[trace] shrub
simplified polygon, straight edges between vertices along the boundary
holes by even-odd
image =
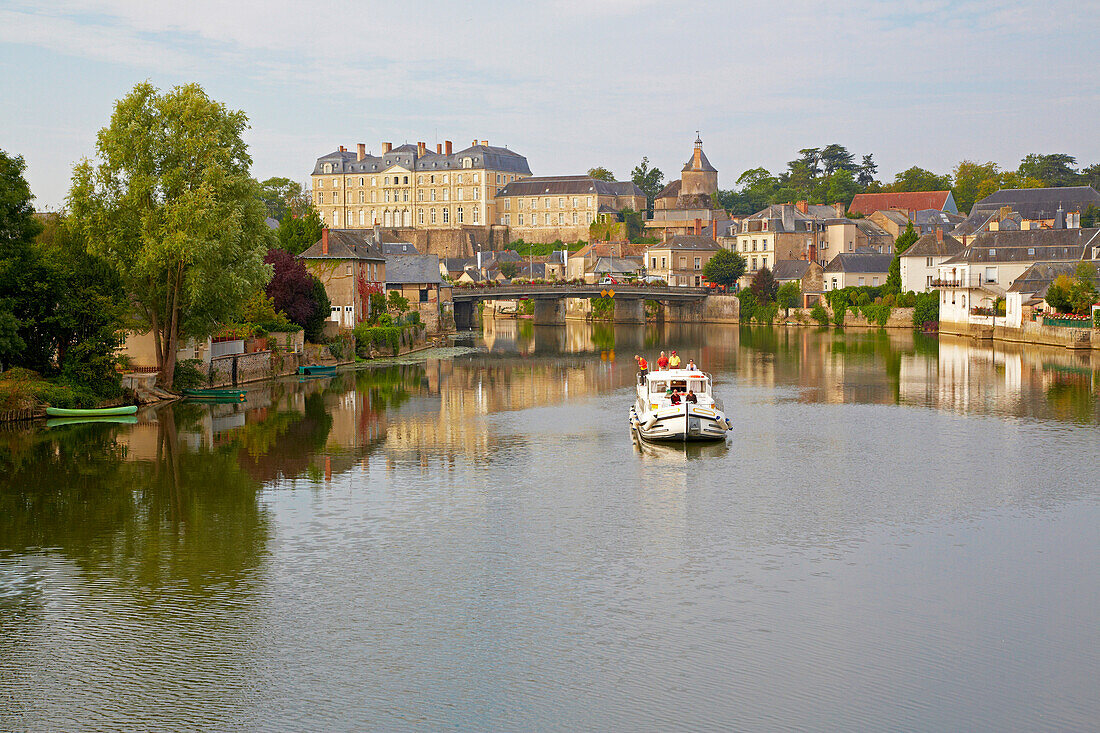
[[[773,302],[771,303],[757,305],[754,311],[753,317],[756,322],[762,324],[769,325],[773,324],[775,319],[778,314],[779,305]]]
[[[834,325],[838,327],[843,327],[845,318],[846,317],[847,307],[846,303],[841,303],[834,311],[833,319],[832,320]]]
[[[814,303],[810,310],[810,317],[822,327],[829,325],[829,317],[827,312],[820,301]]]
[[[187,359],[177,363],[173,376],[173,390],[179,392],[185,389],[193,389],[205,386],[207,379],[201,367],[203,362],[197,359]]]
[[[931,323],[939,322],[939,293],[937,289],[926,293],[917,294],[915,298],[916,302],[914,306],[913,319],[913,324],[915,328],[920,329]]]
[[[381,346],[388,346],[394,355],[399,353],[402,328],[395,326],[374,326],[364,323],[359,323],[354,330],[357,343],[357,350],[360,356],[367,356],[370,345]]]
[[[869,323],[874,323],[881,327],[885,326],[892,310],[891,306],[884,303],[866,305],[862,306],[861,311],[862,315],[867,319]]]
[[[748,323],[752,320],[757,304],[757,299],[755,293],[747,288],[738,293],[739,303],[740,301],[739,319],[741,323]]]

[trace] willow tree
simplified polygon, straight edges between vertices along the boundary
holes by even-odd
[[[97,161],[84,160],[75,167],[69,201],[73,221],[82,229],[91,248],[114,265],[122,275],[139,326],[153,334],[160,384],[171,387],[180,340],[214,334],[220,324],[233,319],[248,296],[262,288],[271,275],[263,260],[273,237],[264,222],[266,213],[250,170],[251,160],[241,134],[247,127],[247,116],[209,98],[199,85],[180,86],[163,93],[146,81],[117,103],[109,125],[97,134]]]

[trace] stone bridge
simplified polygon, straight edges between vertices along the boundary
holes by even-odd
[[[614,323],[645,323],[645,300],[653,300],[662,304],[666,320],[675,321],[700,320],[704,303],[710,292],[707,288],[658,286],[606,285],[506,285],[488,288],[456,288],[452,291],[456,328],[467,329],[474,327],[477,302],[488,300],[530,299],[536,303],[533,322],[537,325],[564,325],[566,315],[565,300],[599,298],[609,291],[614,291]]]

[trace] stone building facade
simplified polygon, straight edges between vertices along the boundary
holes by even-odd
[[[498,215],[497,224],[509,227],[512,239],[543,243],[556,241],[571,242],[589,239],[589,225],[601,217],[612,217],[619,221],[623,208],[644,211],[647,203],[644,192],[632,182],[609,182],[582,175],[572,176],[530,177],[508,183],[496,197]]]
[[[330,301],[330,319],[341,328],[349,329],[369,317],[369,296],[373,293],[385,293],[386,261],[375,231],[331,230],[325,227],[322,231],[322,239],[300,255],[309,271],[323,283]]]
[[[422,142],[394,147],[388,142],[382,144],[382,155],[370,155],[361,142],[354,153],[343,147],[318,159],[311,175],[312,199],[326,226],[335,229],[369,229],[377,225],[395,229],[440,231],[476,227],[485,230],[478,233],[479,240],[484,239],[490,226],[498,219],[497,195],[509,183],[531,176],[526,157],[503,147],[490,146],[487,140],[475,141],[468,147],[455,152],[450,140],[431,150]]]
[[[692,156],[683,167],[681,178],[668,184],[655,198],[653,214],[645,224],[651,232],[665,241],[677,235],[697,235],[701,228],[711,227],[712,223],[730,220],[728,213],[714,202],[713,196],[718,190],[718,172],[703,153],[701,138],[697,136]]]

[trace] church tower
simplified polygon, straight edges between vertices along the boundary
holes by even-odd
[[[704,196],[708,198],[718,190],[718,182],[717,171],[711,164],[703,152],[701,138],[698,132],[692,156],[682,169],[680,197],[687,197]]]

